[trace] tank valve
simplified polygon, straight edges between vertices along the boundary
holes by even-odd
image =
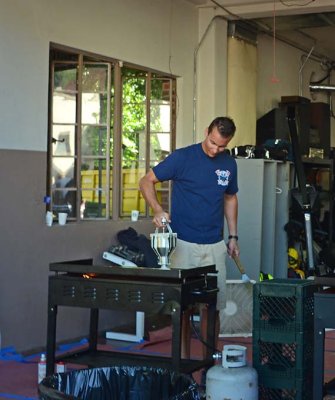
[[[218,352],[214,353],[212,357],[213,357],[214,360],[217,360],[222,359],[222,352]]]

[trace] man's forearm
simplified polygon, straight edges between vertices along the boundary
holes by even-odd
[[[237,229],[238,207],[238,202],[237,197],[238,196],[235,195],[231,196],[225,196],[225,202],[224,206],[225,216],[227,223],[230,236],[231,235],[237,235],[238,233]]]
[[[146,201],[153,210],[155,214],[163,211],[163,210],[158,200],[155,188],[155,184],[145,176],[140,180],[139,185],[142,194]]]

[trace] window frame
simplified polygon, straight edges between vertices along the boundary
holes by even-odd
[[[54,121],[52,121],[54,65],[58,58],[51,55],[58,52],[69,57],[69,62],[76,62],[74,58],[78,59],[78,67],[76,91],[76,119],[74,124],[75,128],[75,151],[74,158],[75,164],[76,212],[74,217],[68,219],[69,222],[76,222],[118,220],[128,219],[130,215],[122,215],[122,197],[124,189],[122,185],[122,79],[122,67],[142,71],[146,77],[146,102],[145,107],[146,113],[145,136],[145,172],[152,168],[150,157],[150,137],[151,133],[150,126],[150,105],[151,100],[150,91],[150,86],[153,75],[163,80],[170,80],[171,84],[170,103],[170,153],[175,149],[176,137],[176,113],[177,95],[176,91],[177,77],[173,75],[123,61],[51,42],[49,49],[49,55],[48,130],[47,169],[47,183],[46,209],[52,212],[52,181],[53,143],[53,129]],[[81,116],[82,85],[81,80],[81,67],[87,63],[101,63],[108,64],[113,76],[109,78],[113,80],[114,97],[113,110],[111,106],[111,90],[108,95],[107,127],[110,137],[107,133],[106,177],[106,202],[105,206],[106,216],[84,218],[81,214],[81,196],[83,188],[81,182],[81,130],[83,123]],[[152,212],[145,203],[145,214],[141,213],[141,218],[151,217]],[[169,182],[168,189],[168,207],[170,207],[171,186]],[[113,142],[113,149],[111,155],[110,148],[111,138]],[[112,183],[108,182],[110,175]],[[57,220],[57,214],[53,218]],[[113,127],[110,126],[113,120]]]

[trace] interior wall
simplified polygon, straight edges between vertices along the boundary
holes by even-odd
[[[227,67],[228,63],[227,56],[227,21],[216,13],[214,9],[199,9],[199,30],[196,56],[195,59],[195,89],[194,93],[195,101],[195,123],[194,142],[198,142],[203,140],[206,129],[214,118],[218,116],[224,116],[227,112]]]
[[[2,112],[0,123],[1,135],[0,148],[45,151],[47,146],[47,136],[48,56],[49,42],[57,43],[145,66],[182,77],[183,84],[179,92],[178,130],[186,133],[184,139],[192,136],[192,85],[193,51],[196,44],[197,20],[196,8],[186,1],[172,0],[140,0],[97,0],[93,2],[89,0],[58,1],[32,0],[2,0],[1,5],[0,24],[1,86],[0,105]]]
[[[257,119],[272,109],[278,106],[282,96],[295,96],[299,95],[299,71],[301,67],[301,60],[302,52],[284,43],[277,40],[274,47],[273,41],[271,37],[267,35],[258,35],[257,53],[258,63],[257,86]],[[311,68],[312,60],[306,66],[304,70],[304,76],[308,76],[308,72]],[[302,95],[309,98],[309,94],[304,86]]]
[[[137,231],[148,236],[153,229],[151,221],[132,222],[128,220],[120,221],[92,221],[84,223],[61,226],[55,224],[51,227],[46,226],[44,205],[41,201],[45,190],[46,153],[16,150],[0,150],[0,180],[5,190],[0,197],[0,211],[2,238],[0,243],[1,249],[0,310],[0,327],[3,347],[13,345],[19,350],[44,346],[46,341],[47,297],[49,269],[49,263],[70,260],[92,258],[96,264],[103,264],[102,252],[117,242],[116,233],[131,226]],[[57,339],[63,340],[88,334],[88,311],[63,308],[63,312],[59,306],[61,321]],[[109,312],[105,319],[101,319],[101,329],[114,326],[116,321],[120,324],[123,319],[112,318]]]
[[[320,61],[313,58],[313,52],[309,58],[307,54],[302,52],[280,41],[276,41],[275,48],[272,39],[269,35],[259,35],[257,47],[258,68],[257,81],[257,119],[272,109],[278,106],[282,96],[295,96],[300,95],[309,99],[313,102],[322,102],[329,103],[328,95],[324,92],[320,92],[312,94],[309,89],[309,85],[313,71],[319,76],[324,76],[324,71],[321,66]],[[334,118],[331,118],[331,146],[335,146],[335,127]]]
[[[230,148],[241,145],[249,145],[255,143],[256,118],[256,100],[257,78],[257,50],[256,46],[245,41],[232,37],[228,38],[228,74],[227,87],[228,115],[234,119],[237,129],[236,135],[229,144]]]
[[[3,347],[11,345],[19,351],[46,346],[47,288],[50,262],[75,259],[92,258],[98,263],[102,262],[101,255],[112,243],[116,243],[115,233],[132,225],[138,232],[147,235],[154,230],[151,220],[133,222],[129,220],[70,223],[63,227],[56,225],[48,228],[45,223],[45,207],[43,201],[46,188],[46,169],[49,43],[53,42],[141,65],[178,76],[177,132],[185,144],[192,141],[192,119],[193,53],[196,42],[198,25],[196,8],[186,1],[172,0],[97,0],[93,2],[89,0],[3,0],[1,4],[0,23],[0,179],[2,190],[0,198],[0,210],[2,237],[0,244],[0,265],[2,273],[0,281],[0,331]],[[71,339],[88,333],[87,310],[59,308],[59,317],[62,322],[57,333],[57,340]],[[125,317],[124,313],[115,319],[106,311],[101,319],[101,329],[119,326]]]

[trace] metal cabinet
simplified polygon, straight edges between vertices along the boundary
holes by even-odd
[[[238,192],[239,210],[238,225],[239,241],[241,252],[240,258],[246,269],[248,276],[252,279],[258,281],[260,272],[269,273],[278,278],[287,278],[287,237],[284,229],[289,217],[289,200],[290,176],[292,167],[292,163],[273,160],[255,159],[241,159],[237,158],[239,194]],[[232,260],[227,257],[227,279],[240,279],[240,275]],[[225,238],[228,234],[227,229],[225,229]]]

